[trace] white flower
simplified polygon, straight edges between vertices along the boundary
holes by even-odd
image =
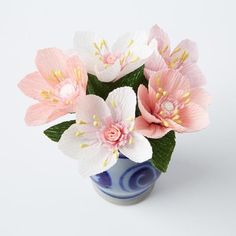
[[[86,64],[88,73],[96,75],[99,80],[104,82],[108,82],[115,81],[135,70],[141,66],[146,63],[146,62],[153,53],[156,48],[156,42],[155,38],[148,46],[148,34],[143,32],[127,33],[118,39],[111,48],[109,46],[107,42],[93,33],[85,32],[76,32],[74,39],[74,48],[78,53],[83,62]]]
[[[152,147],[146,138],[133,130],[135,119],[136,96],[131,87],[123,87],[113,90],[105,101],[100,97],[93,95],[88,95],[81,98],[78,102],[77,122],[64,132],[59,142],[59,147],[63,153],[73,158],[78,159],[80,172],[84,176],[89,176],[97,174],[107,170],[115,164],[118,158],[120,152],[135,162],[144,162],[152,157]]]

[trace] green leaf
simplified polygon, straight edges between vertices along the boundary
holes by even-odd
[[[62,135],[65,131],[66,130],[73,124],[75,123],[75,120],[71,120],[71,121],[62,122],[62,123],[55,125],[51,127],[44,131],[44,133],[47,137],[53,141],[58,142],[60,139]]]
[[[174,131],[171,131],[168,133],[163,137],[159,139],[148,139],[153,149],[153,156],[151,161],[154,166],[158,169],[163,172],[166,172],[169,163],[171,159],[172,154],[176,143],[175,140],[175,135]]]
[[[129,86],[133,88],[135,92],[137,92],[138,86],[141,84],[147,84],[147,80],[145,79],[143,69],[144,71],[144,66],[143,66],[123,77],[117,81],[116,82],[112,82],[106,83],[108,82],[102,82],[97,79],[96,76],[89,74],[88,84],[87,89],[87,93],[90,94],[94,94],[99,96],[105,99],[111,91],[119,87]]]

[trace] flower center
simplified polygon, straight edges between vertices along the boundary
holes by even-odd
[[[174,111],[175,107],[173,103],[169,101],[164,101],[166,102],[162,103],[162,108],[166,111],[170,113]]]
[[[120,138],[122,134],[121,127],[120,127],[117,125],[111,125],[111,126],[106,128],[104,132],[104,138],[109,142],[114,142],[119,141]]]
[[[113,64],[114,64],[115,60],[116,62],[117,56],[111,53],[109,54],[108,54],[103,57],[103,62],[106,64],[110,64],[108,65]]]
[[[60,88],[59,93],[60,97],[66,99],[64,98],[68,98],[72,96],[73,96],[76,91],[76,88],[71,84],[68,83],[64,85]]]
[[[113,148],[117,148],[120,146],[124,145],[128,142],[129,138],[129,132],[127,128],[121,124],[119,123],[113,123],[103,129],[102,134],[102,139],[105,144],[107,144]]]

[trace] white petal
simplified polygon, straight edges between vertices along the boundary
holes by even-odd
[[[115,54],[115,52],[119,52],[123,53],[124,52],[128,49],[133,47],[133,45],[138,44],[147,44],[148,40],[148,33],[146,32],[136,31],[138,32],[126,33],[120,37],[118,39],[114,44],[112,48],[112,50]]]
[[[101,97],[94,95],[86,95],[88,96],[84,96],[79,99],[77,107],[77,119],[78,123],[79,121],[87,123],[93,123],[95,119],[96,120],[100,120],[101,121],[106,118],[111,117],[111,113],[109,108],[106,103]]]
[[[101,70],[99,65],[96,65],[95,68],[95,72],[98,79],[103,82],[110,82],[116,79],[119,74],[121,69],[120,62],[117,60],[114,64],[109,66],[105,69]],[[102,66],[104,69],[104,64]]]
[[[99,149],[96,147],[90,149],[93,154],[87,156],[87,158],[79,159],[79,172],[82,176],[86,177],[98,174],[103,172],[111,168],[117,161],[117,160],[112,153],[113,152],[109,152],[109,150],[105,148]]]
[[[95,34],[91,32],[87,32],[79,31],[75,33],[74,40],[74,48],[77,52],[79,56],[86,66],[87,72],[95,75],[95,66],[98,62],[99,61],[97,56],[95,55],[96,49],[94,46],[95,41],[96,42],[99,42],[100,38]]]
[[[90,146],[94,145],[98,145],[98,140],[96,136],[95,129],[94,132],[84,132],[83,128],[84,128],[82,125],[74,124],[68,128],[63,134],[59,142],[59,147],[63,153],[71,157],[72,158],[77,159],[85,157],[90,149],[86,148],[82,148],[79,146],[83,145],[84,146],[85,144]],[[78,132],[82,133],[80,134],[82,135],[78,135]]]
[[[80,173],[83,176],[89,176],[97,174],[102,172],[108,169],[116,163],[116,160],[113,155],[111,151],[105,147],[102,146],[96,139],[96,133],[85,133],[79,136],[76,135],[78,131],[81,131],[81,127],[77,124],[73,124],[69,129],[65,131],[61,138],[59,142],[59,147],[62,152],[66,155],[73,158],[78,160]],[[84,146],[84,144],[88,144],[90,146]]]
[[[121,148],[120,147],[120,152],[133,161],[136,162],[140,163],[148,160],[152,158],[152,148],[149,142],[145,137],[140,134],[139,134],[136,132],[132,132],[132,140],[131,144],[127,144],[127,145]]]
[[[152,41],[149,45],[143,44],[138,44],[136,45],[130,50],[133,56],[134,60],[127,63],[120,73],[118,77],[116,78],[118,79],[132,72],[140,67],[146,63],[153,54],[155,52],[156,48],[157,45],[156,40],[152,40]]]
[[[130,87],[122,87],[114,90],[109,94],[106,100],[106,102],[110,109],[112,114],[113,120],[117,122],[121,122],[121,121],[125,122],[130,123],[134,121],[135,115],[136,103],[137,103],[136,99],[136,95],[132,88]]]

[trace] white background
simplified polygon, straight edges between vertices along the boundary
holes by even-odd
[[[232,236],[236,235],[236,144],[235,140],[236,104],[236,28],[235,5],[233,0],[214,1],[200,0],[195,1],[185,0],[172,1],[166,0],[156,0],[130,1],[126,0],[110,1],[101,0],[95,1],[89,0],[25,1],[0,0],[0,103],[1,107],[0,126],[0,236],[50,236],[123,235],[200,236]],[[25,110],[33,101],[22,95],[15,85],[27,74],[35,70],[34,59],[37,49],[54,46],[64,49],[70,48],[75,30],[91,30],[103,33],[112,39],[124,32],[151,27],[156,22],[168,32],[174,45],[184,38],[190,38],[198,43],[200,54],[200,65],[208,80],[207,88],[213,97],[213,102],[210,108],[211,124],[209,128],[199,133],[178,135],[177,146],[167,174],[161,176],[151,196],[145,201],[137,205],[126,207],[117,206],[106,202],[96,195],[88,179],[83,179],[78,175],[76,162],[64,156],[58,151],[57,146],[45,138],[41,132],[50,125],[33,128],[26,127],[23,120]]]

